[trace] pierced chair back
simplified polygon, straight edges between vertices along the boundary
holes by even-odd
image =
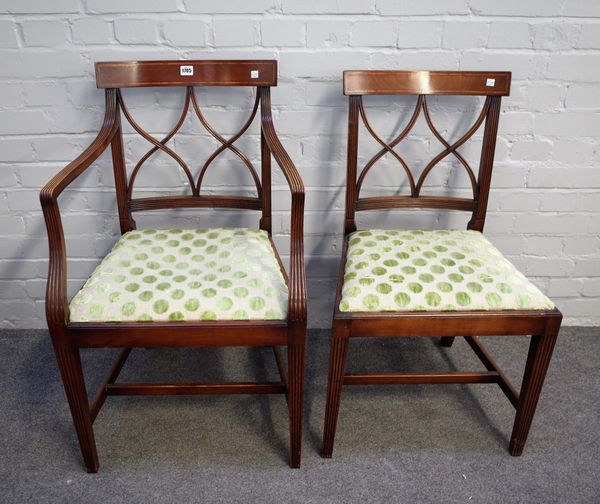
[[[107,112],[118,126],[117,136],[121,136],[120,113],[138,134],[153,145],[137,162],[127,178],[121,140],[113,146],[113,155],[118,204],[122,231],[134,230],[135,226],[131,213],[137,211],[176,208],[199,208],[203,207],[262,210],[261,228],[271,232],[271,183],[270,156],[264,137],[265,133],[261,129],[262,162],[260,179],[249,157],[234,144],[248,129],[253,122],[260,108],[260,124],[271,123],[270,86],[277,86],[277,62],[268,60],[236,61],[222,60],[199,61],[96,62],[97,87],[106,89]],[[137,123],[128,108],[121,88],[158,87],[176,86],[185,88],[181,114],[172,129],[161,139],[155,138]],[[207,121],[194,86],[243,86],[256,88],[255,99],[249,116],[240,129],[228,139],[223,136]],[[184,172],[190,193],[186,195],[133,198],[134,185],[141,168],[159,150],[174,160]],[[201,195],[202,184],[209,167],[224,151],[229,151],[239,158],[250,174],[256,189],[256,197],[233,195]],[[196,177],[180,155],[166,144],[179,132],[190,110],[209,134],[221,145],[208,156]]]
[[[392,71],[344,71],[344,94],[349,96],[349,114],[345,232],[356,231],[355,212],[360,211],[405,208],[422,208],[469,211],[473,214],[467,228],[482,231],[485,219],[497,133],[501,96],[509,95],[511,76],[510,72]],[[470,128],[456,141],[449,143],[434,125],[428,106],[428,97],[433,95],[485,96],[485,101],[477,118]],[[378,136],[369,122],[362,97],[370,95],[417,95],[415,108],[407,124],[397,136],[387,143]],[[430,173],[439,163],[450,155],[455,157],[468,175],[472,191],[472,198],[462,198],[446,196],[430,196],[421,194],[424,182]],[[366,176],[372,168],[385,154],[390,154],[400,165],[408,179],[410,195],[360,197],[360,193]],[[415,177],[408,163],[395,149],[410,134],[421,114],[431,132],[443,148],[426,164],[419,177]],[[381,148],[358,173],[358,138],[360,120]],[[479,167],[477,175],[458,149],[470,139],[485,122]]]

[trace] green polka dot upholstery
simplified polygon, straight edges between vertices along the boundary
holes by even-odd
[[[355,232],[350,235],[341,300],[339,308],[342,312],[409,311],[522,310],[544,310],[554,308],[554,304],[506,259],[481,233],[476,231],[445,230],[423,231],[369,230]]]
[[[241,320],[284,320],[287,316],[288,290],[267,233],[261,230],[248,228],[200,228],[183,230],[135,230],[124,234],[70,303],[70,321],[75,322]]]

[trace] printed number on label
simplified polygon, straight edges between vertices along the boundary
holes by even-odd
[[[489,87],[494,87],[495,85],[495,79],[491,78],[488,78],[486,81],[486,86]]]
[[[252,79],[256,79],[259,78],[259,71],[257,70],[251,70],[251,71],[250,75]]]
[[[194,74],[194,67],[192,66],[181,65],[180,68],[180,75],[183,76],[193,76]]]

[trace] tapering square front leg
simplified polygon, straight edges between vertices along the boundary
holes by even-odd
[[[291,343],[288,347],[288,400],[290,431],[290,464],[292,468],[299,468],[301,463],[302,425],[303,410],[304,388],[305,346],[305,341],[297,343]]]
[[[532,335],[516,415],[509,448],[511,455],[518,456],[522,454],[536,409],[539,398],[558,334],[560,323],[560,319],[557,323],[550,323],[548,329],[543,335]]]
[[[348,327],[344,324],[338,324],[334,321],[332,332],[328,378],[328,384],[323,441],[321,456],[325,458],[330,458],[332,454],[341,397],[344,376],[346,365],[349,334]]]
[[[98,471],[99,465],[87,393],[80,358],[79,349],[73,347],[54,345],[55,354],[74,423],[84,461],[88,472],[93,473]]]

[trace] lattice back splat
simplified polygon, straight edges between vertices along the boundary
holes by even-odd
[[[427,72],[405,71],[345,71],[344,76],[344,93],[349,96],[349,129],[345,228],[347,233],[356,230],[355,212],[365,210],[379,210],[395,208],[429,208],[470,211],[472,215],[468,227],[479,231],[483,229],[487,205],[500,108],[500,97],[509,93],[511,76],[509,72]],[[481,111],[472,126],[455,142],[449,143],[440,133],[432,121],[427,100],[427,95],[473,95],[486,97]],[[380,138],[369,123],[363,102],[363,95],[392,95],[418,95],[416,105],[406,127],[388,144]],[[465,170],[470,181],[473,198],[464,198],[420,195],[424,182],[434,167],[450,154],[454,156]],[[359,197],[366,176],[372,168],[387,152],[397,160],[406,174],[410,188],[410,195]],[[410,133],[422,113],[429,130],[444,148],[427,164],[416,181],[407,161],[395,149]],[[474,135],[485,121],[481,158],[477,176],[470,165],[457,149],[464,144]],[[372,156],[359,173],[357,168],[359,119],[381,148],[376,154]]]
[[[270,231],[271,223],[270,151],[265,141],[263,128],[265,123],[272,125],[270,99],[270,86],[277,84],[277,62],[267,60],[224,61],[207,61],[107,62],[96,63],[97,86],[106,89],[107,108],[118,125],[119,141],[113,143],[113,157],[120,219],[122,232],[134,229],[135,225],[131,213],[135,211],[175,208],[197,208],[202,207],[262,210],[261,228]],[[137,123],[125,103],[121,87],[177,86],[185,87],[185,97],[181,113],[175,125],[162,139],[155,138]],[[256,94],[251,113],[239,131],[229,138],[221,136],[204,116],[194,86],[245,86],[256,87]],[[158,151],[162,151],[176,162],[183,171],[191,189],[191,194],[185,195],[133,198],[133,190],[136,179],[145,162]],[[257,197],[231,195],[201,195],[201,189],[208,167],[226,150],[237,156],[249,171],[257,191]],[[221,145],[207,157],[196,179],[187,163],[167,144],[181,128],[191,108],[204,129]],[[153,146],[139,159],[128,178],[126,173],[119,111],[136,132]],[[234,143],[248,130],[260,109],[261,127],[261,178],[257,173],[251,161]]]

